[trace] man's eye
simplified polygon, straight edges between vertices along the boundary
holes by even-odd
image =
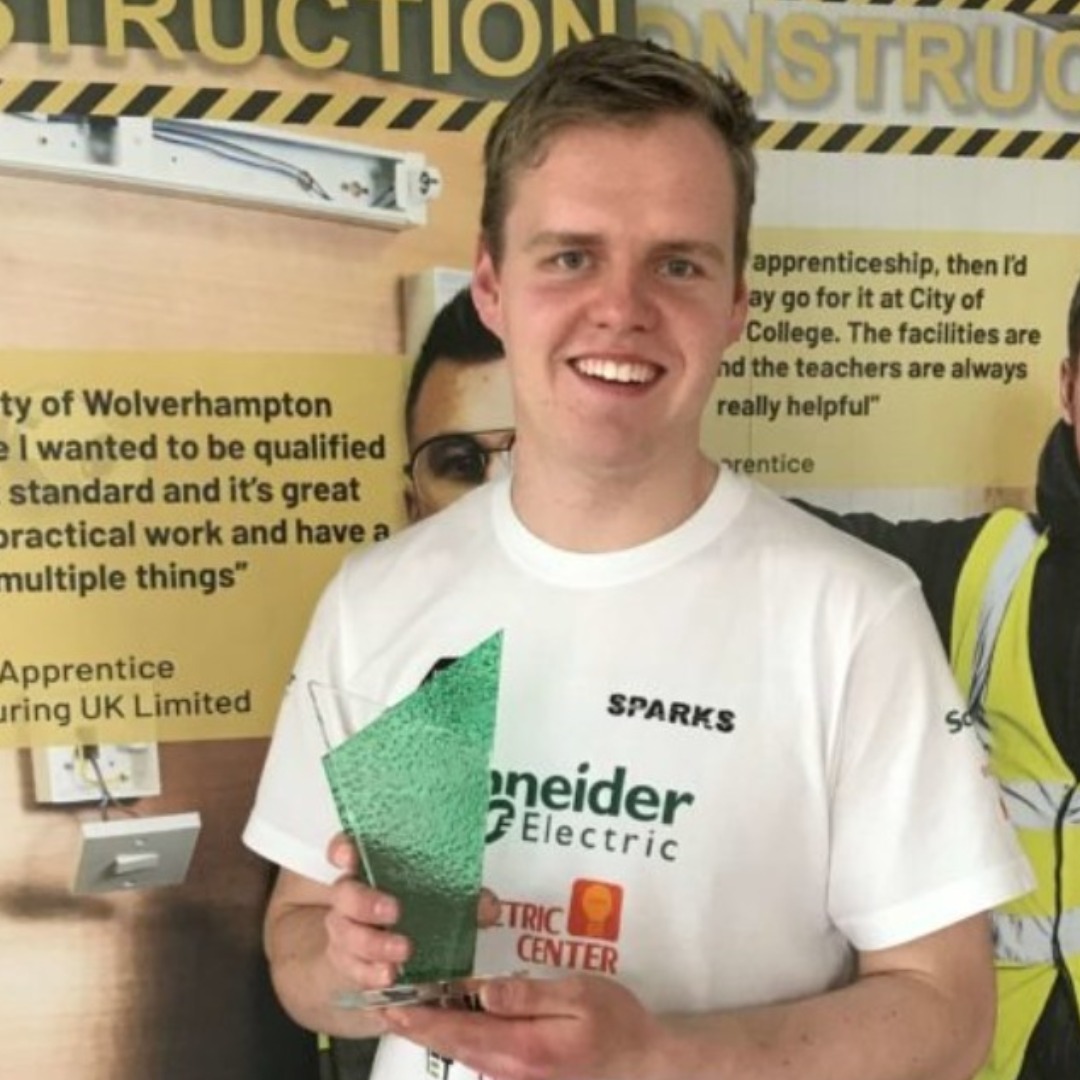
[[[430,459],[432,471],[438,477],[463,483],[480,484],[484,480],[486,468],[486,455],[478,445],[470,441],[461,440],[432,446]]]
[[[699,276],[700,271],[697,265],[689,259],[683,258],[672,258],[665,261],[663,271],[666,276],[681,279]]]
[[[551,261],[556,266],[562,269],[571,270],[578,270],[583,268],[587,262],[587,256],[583,251],[577,250],[561,251],[554,255]]]

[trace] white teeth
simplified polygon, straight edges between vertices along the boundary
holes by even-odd
[[[642,384],[652,381],[655,376],[653,366],[645,363],[586,357],[576,360],[575,366],[582,374],[609,382]]]

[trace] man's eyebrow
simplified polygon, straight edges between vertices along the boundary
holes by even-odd
[[[664,254],[677,255],[688,255],[702,257],[722,264],[727,261],[723,249],[717,244],[711,241],[697,240],[675,240],[661,243],[656,246],[657,251]]]
[[[538,233],[529,239],[526,245],[527,250],[549,247],[591,247],[601,243],[600,235],[592,233],[551,230],[546,230]]]
[[[545,230],[534,235],[526,244],[526,251],[547,248],[590,248],[600,246],[604,239],[597,233],[550,230]],[[687,239],[683,240],[675,239],[658,243],[653,247],[657,254],[697,256],[724,265],[727,259],[721,246],[711,241]]]

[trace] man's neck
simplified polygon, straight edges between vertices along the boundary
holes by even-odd
[[[684,522],[705,502],[716,480],[719,466],[699,453],[689,462],[672,463],[672,467],[643,470],[606,470],[568,469],[529,459],[527,455],[515,459],[511,492],[514,509],[525,526],[541,540],[564,550],[586,553],[610,552],[629,549],[666,534]]]

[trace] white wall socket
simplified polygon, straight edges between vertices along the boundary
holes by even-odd
[[[182,883],[186,875],[201,826],[201,819],[197,811],[177,814],[119,820],[81,823],[81,848],[73,889],[78,894],[122,890]]]
[[[31,753],[35,795],[39,803],[71,803],[108,801],[108,797],[123,799],[153,796],[162,793],[157,743],[98,744],[94,748],[99,776],[85,746],[77,745],[35,747]]]

